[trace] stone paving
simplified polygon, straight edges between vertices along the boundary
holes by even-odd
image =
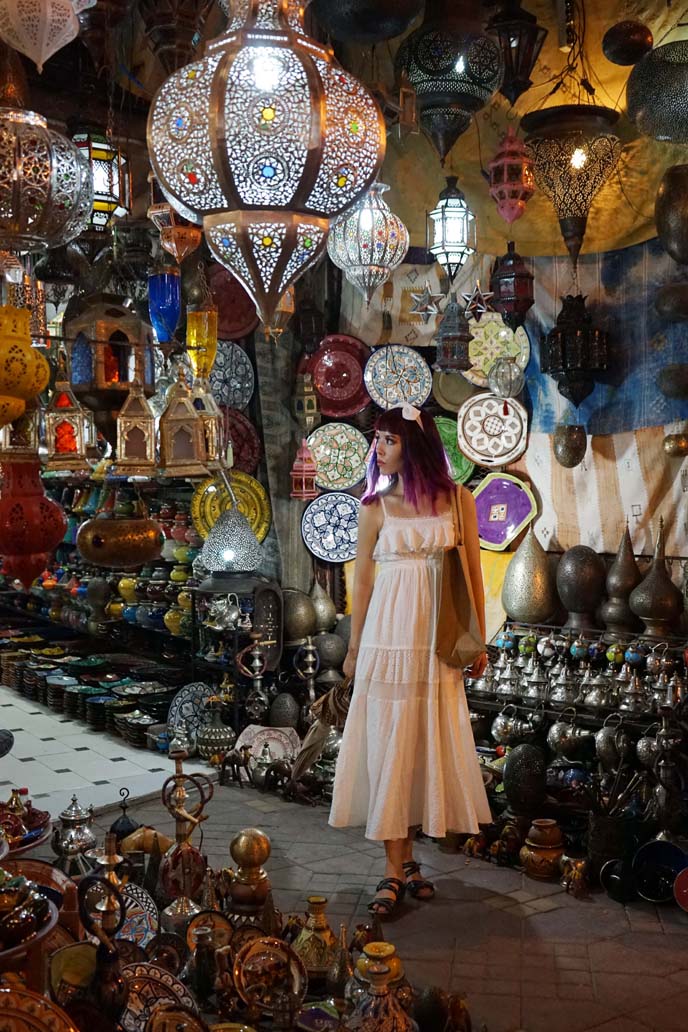
[[[640,1032],[688,1030],[688,916],[672,904],[662,908],[640,903],[623,908],[598,892],[581,901],[567,895],[557,884],[535,882],[516,871],[440,851],[432,841],[424,841],[416,853],[437,886],[437,896],[430,904],[408,900],[385,926],[386,937],[396,945],[414,986],[432,985],[466,992],[475,1032],[485,1024],[489,1032],[584,1032]],[[235,785],[217,788],[204,827],[202,847],[213,867],[230,865],[228,842],[241,827],[258,826],[272,838],[272,855],[266,867],[271,878],[276,904],[282,911],[303,910],[306,895],[317,892],[328,896],[328,914],[335,931],[341,921],[351,926],[366,920],[366,905],[382,872],[383,847],[365,840],[358,830],[329,828],[325,807],[308,808]],[[171,822],[158,803],[148,802],[131,807],[132,815],[144,823],[171,831]],[[106,829],[115,813],[98,817],[101,829]]]

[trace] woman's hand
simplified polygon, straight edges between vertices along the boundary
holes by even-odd
[[[354,678],[358,654],[358,650],[356,649],[349,648],[343,664],[343,672],[346,677],[352,679]]]
[[[488,659],[487,652],[481,654],[477,657],[468,671],[468,675],[472,678],[476,679],[482,676],[487,665]]]

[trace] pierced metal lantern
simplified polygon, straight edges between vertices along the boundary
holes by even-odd
[[[470,331],[463,307],[458,301],[456,292],[451,292],[449,301],[445,307],[443,316],[435,336],[436,346],[436,360],[432,368],[439,372],[452,372],[468,370],[473,365],[469,356],[469,345],[473,337]]]
[[[161,245],[165,251],[173,256],[179,264],[187,257],[197,249],[201,242],[203,233],[200,228],[180,215],[164,197],[152,171],[147,178],[150,185],[150,204],[147,212],[147,216],[159,231]]]
[[[155,415],[143,391],[141,383],[135,380],[117,417],[117,459],[116,466],[118,474],[141,476],[152,476],[156,469],[156,448]]]
[[[504,65],[503,79],[499,91],[512,105],[532,84],[531,75],[547,34],[548,30],[537,23],[537,18],[521,7],[519,0],[505,0],[500,9],[490,20],[486,27],[487,32],[494,34],[498,39]]]
[[[521,119],[521,127],[527,135],[526,144],[533,156],[536,184],[551,200],[556,210],[565,244],[575,266],[584,237],[588,214],[593,197],[606,182],[616,165],[622,149],[620,139],[611,131],[619,119],[619,113],[612,109],[596,105],[575,104],[557,106],[531,112]]]
[[[628,79],[626,92],[628,116],[641,133],[659,140],[680,143],[688,143],[688,38],[655,47],[639,60],[632,69]]]
[[[27,407],[23,414],[16,419],[12,423],[6,424],[0,428],[0,463],[10,461],[29,461],[36,458],[40,441],[40,422],[41,410],[35,403],[31,408]]]
[[[0,35],[8,45],[25,54],[35,63],[40,74],[43,69],[43,64],[55,53],[76,38],[79,32],[79,25],[75,8],[75,0],[0,0]]]
[[[417,96],[421,125],[443,161],[460,135],[469,127],[474,113],[486,105],[500,85],[503,73],[502,54],[496,43],[483,33],[478,14],[478,5],[472,0],[426,0],[423,24],[403,41],[394,60],[398,77],[404,71]]]
[[[160,463],[163,475],[170,477],[208,475],[207,458],[203,422],[200,414],[194,406],[190,389],[186,383],[184,368],[179,365],[177,382],[168,390],[166,407],[161,416],[159,425],[160,441]]]
[[[490,287],[492,293],[491,306],[500,313],[505,324],[513,331],[524,324],[526,314],[534,302],[534,276],[526,262],[515,250],[515,243],[509,240],[506,254],[496,259],[491,272]]]
[[[87,228],[93,202],[93,187],[91,173],[75,145],[65,137],[49,129],[44,118],[34,112],[12,108],[2,108],[0,112],[0,248],[22,252],[42,250],[70,242]]]
[[[429,249],[452,283],[459,269],[475,251],[477,246],[475,216],[468,206],[464,195],[457,185],[457,177],[449,175],[446,179],[447,186],[439,195],[438,204],[426,217],[426,232],[429,243]]]
[[[268,327],[281,294],[318,258],[325,246],[329,220],[354,203],[374,183],[385,153],[385,126],[379,107],[367,89],[336,62],[331,51],[303,33],[304,5],[297,0],[245,0],[235,10],[225,33],[207,45],[205,57],[173,74],[161,87],[151,105],[148,127],[148,144],[152,165],[163,193],[181,214],[203,225],[211,252],[247,287]]]
[[[389,208],[381,195],[390,188],[385,183],[375,183],[360,201],[331,225],[327,244],[328,254],[333,263],[344,272],[347,279],[364,294],[368,305],[377,287],[388,280],[393,272],[403,261],[409,247],[409,235],[405,225]]]
[[[306,501],[316,498],[319,492],[315,484],[315,477],[317,473],[317,465],[304,437],[296,455],[290,474],[292,485],[290,497],[294,499]]]
[[[291,407],[293,416],[301,429],[309,434],[319,425],[322,420],[318,396],[310,373],[297,373]]]
[[[498,150],[488,165],[490,195],[496,203],[499,214],[507,223],[511,224],[523,215],[527,203],[534,193],[535,187],[535,179],[533,171],[533,162],[524,143],[516,136],[512,126],[509,126],[507,132],[503,137]]]
[[[45,431],[47,450],[46,468],[55,471],[89,471],[90,467],[86,454],[86,416],[73,391],[66,373],[66,365],[61,355],[53,393],[45,414]]]
[[[128,158],[106,135],[102,129],[76,122],[70,126],[71,138],[90,167],[93,181],[93,206],[89,222],[90,228],[98,232],[104,232],[110,225],[113,219],[122,217],[131,211],[132,199],[131,177]]]
[[[562,307],[555,326],[541,341],[541,371],[554,376],[560,393],[577,407],[592,392],[596,375],[606,370],[608,350],[608,334],[592,325],[592,318],[585,308],[585,297],[580,294],[576,296],[570,295],[562,298]]]

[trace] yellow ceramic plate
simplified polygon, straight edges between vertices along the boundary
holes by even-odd
[[[236,496],[239,510],[247,519],[259,542],[264,540],[270,528],[272,516],[269,498],[263,485],[253,477],[239,470],[234,470],[229,474],[232,488]],[[197,487],[191,500],[191,514],[196,531],[204,540],[222,512],[232,507],[232,501],[220,477],[203,480]]]

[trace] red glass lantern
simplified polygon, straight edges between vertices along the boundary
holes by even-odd
[[[305,501],[315,499],[318,495],[318,491],[315,485],[315,478],[317,470],[316,463],[304,437],[297,453],[290,474],[292,482],[291,498]]]
[[[488,21],[487,32],[497,36],[504,63],[504,72],[499,92],[506,97],[512,106],[521,94],[530,88],[532,84],[530,77],[547,34],[547,29],[539,25],[535,17],[521,7],[519,0],[505,0],[500,10]]]
[[[3,462],[3,483],[0,498],[0,553],[5,557],[5,567],[28,588],[35,578],[45,567],[48,555],[63,539],[67,525],[63,508],[45,494],[40,478],[40,464],[37,459],[31,461]]]
[[[522,140],[517,137],[510,125],[494,157],[488,164],[490,195],[495,200],[499,214],[507,223],[511,224],[523,215],[527,203],[534,193],[535,183],[532,160]]]
[[[525,261],[515,250],[515,242],[509,241],[506,255],[496,259],[491,273],[490,288],[493,294],[491,301],[492,307],[501,314],[504,322],[513,331],[524,324],[526,314],[534,302],[533,286],[534,277]]]

